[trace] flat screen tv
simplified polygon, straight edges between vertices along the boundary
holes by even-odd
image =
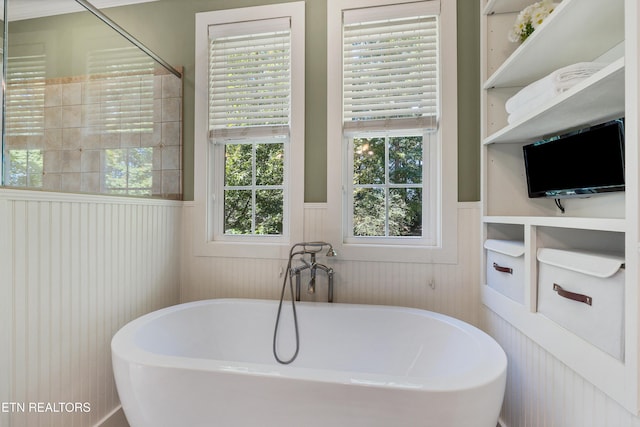
[[[624,154],[624,118],[622,118],[523,146],[528,193],[529,198],[547,197],[556,199],[574,197],[588,197],[602,192],[625,191]]]

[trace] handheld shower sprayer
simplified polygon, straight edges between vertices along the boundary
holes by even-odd
[[[310,270],[311,277],[308,287],[308,293],[315,293],[315,285],[316,271],[318,268],[325,271],[328,276],[328,302],[333,302],[333,269],[322,264],[316,263],[316,255],[321,252],[324,248],[329,248],[324,256],[331,257],[336,257],[337,253],[331,244],[323,241],[312,241],[310,242],[303,242],[294,244],[290,249],[286,272],[284,277],[274,331],[273,342],[273,353],[277,362],[283,364],[288,364],[294,361],[298,354],[300,341],[295,301],[299,300],[300,272],[306,269]],[[286,289],[287,275],[289,278],[289,282],[295,334],[295,353],[288,359],[281,359],[278,354],[277,347],[277,337],[279,324],[283,302]],[[303,265],[292,269],[293,258],[299,255]],[[294,294],[292,277],[296,275],[296,293]],[[304,255],[310,255],[310,263],[303,259]]]

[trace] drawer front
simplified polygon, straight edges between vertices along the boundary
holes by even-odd
[[[622,269],[610,277],[604,278],[564,269],[560,267],[539,263],[538,286],[538,312],[542,314],[604,351],[621,360],[624,354],[624,270]]]
[[[487,263],[486,268],[487,284],[502,294],[524,305],[524,256],[515,257],[487,250]]]

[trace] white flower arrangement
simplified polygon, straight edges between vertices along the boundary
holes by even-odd
[[[508,36],[509,41],[514,42],[524,42],[543,22],[553,11],[558,4],[553,2],[550,0],[541,0],[527,7],[520,12]]]

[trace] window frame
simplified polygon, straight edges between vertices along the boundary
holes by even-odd
[[[437,178],[435,171],[437,167],[437,144],[435,140],[435,134],[422,129],[416,130],[410,128],[403,130],[391,130],[379,132],[348,133],[347,137],[347,150],[344,174],[346,178],[344,196],[345,213],[343,217],[345,234],[344,242],[348,244],[373,244],[401,246],[408,245],[433,245],[436,241],[436,234],[437,224],[433,215],[425,215],[425,212],[430,212],[435,201],[432,196],[437,190],[436,184]],[[423,213],[422,218],[423,230],[428,230],[420,236],[354,236],[353,228],[354,205],[353,201],[354,190],[357,186],[353,182],[354,150],[352,140],[358,138],[392,138],[404,136],[422,136],[422,170],[421,183],[412,185],[392,183],[388,181],[389,177],[388,162],[385,162],[385,182],[381,184],[372,184],[370,188],[384,188],[388,190],[402,188],[420,188],[422,192],[422,203]],[[389,153],[385,146],[385,158]]]
[[[430,212],[423,212],[423,219],[428,215],[436,222],[433,242],[408,238],[402,243],[395,239],[351,238],[349,227],[350,221],[346,216],[349,212],[350,185],[347,181],[351,175],[348,169],[350,152],[348,145],[349,133],[343,129],[342,56],[343,12],[351,9],[417,3],[411,0],[327,0],[327,52],[327,126],[328,142],[327,147],[328,169],[327,196],[328,238],[344,260],[379,261],[425,263],[457,263],[457,64],[456,1],[442,0],[440,4],[440,59],[440,113],[437,132],[430,135],[432,139],[429,149],[436,161],[429,166],[431,176],[438,179],[430,188],[432,201],[437,207]]]
[[[130,147],[128,148],[106,148],[101,155],[101,161],[102,165],[101,170],[101,190],[104,194],[119,195],[131,195],[145,197],[151,197],[153,194],[153,165],[154,147]],[[145,152],[149,157],[147,176],[151,185],[147,187],[135,187],[131,185],[131,158],[136,151],[141,152]],[[125,174],[124,178],[125,184],[122,188],[109,184],[111,172],[119,166],[124,170]],[[109,155],[118,155],[123,156],[124,160],[120,165],[109,164]]]
[[[218,241],[233,242],[247,242],[255,239],[255,242],[271,241],[272,243],[286,241],[285,231],[288,227],[290,213],[284,208],[283,217],[283,233],[267,235],[253,234],[236,234],[226,233],[224,221],[213,223],[213,239]],[[252,156],[256,156],[256,146],[264,144],[283,144],[283,167],[285,172],[290,168],[289,158],[291,153],[289,137],[283,138],[283,141],[277,141],[278,137],[261,137],[247,140],[239,140],[226,144],[219,144],[214,147],[214,164],[225,165],[225,149],[230,145],[252,145]],[[241,186],[230,191],[252,191],[252,224],[255,219],[257,206],[255,198],[257,192],[263,190],[283,190],[283,208],[287,207],[289,195],[287,191],[290,181],[286,175],[283,178],[283,183],[278,185],[261,185],[256,183],[256,165],[257,159],[252,157],[252,184]],[[225,203],[224,198],[230,187],[237,187],[225,185],[225,171],[223,167],[218,172],[219,176],[214,177],[215,193],[224,199],[214,205],[214,215],[225,216]]]
[[[43,188],[44,174],[44,150],[36,148],[37,149],[23,148],[8,148],[6,154],[6,168],[7,174],[5,184],[10,187],[14,187]],[[19,153],[24,153],[25,159],[25,170],[16,171],[13,167],[13,157]],[[13,174],[24,172],[25,183],[23,184],[13,182]],[[33,163],[37,164],[38,172],[30,172]],[[33,185],[32,176],[40,176],[35,185]],[[37,159],[32,158],[36,155]]]
[[[304,102],[305,78],[304,74],[305,56],[305,2],[294,2],[196,13],[196,39],[194,139],[194,253],[199,256],[247,257],[256,258],[286,258],[291,242],[302,241],[304,208],[304,179],[293,179],[304,176],[304,145],[305,119]],[[208,28],[212,25],[261,20],[288,17],[291,21],[291,113],[289,135],[286,150],[289,154],[285,159],[285,221],[282,235],[252,235],[216,236],[216,231],[223,227],[218,207],[224,200],[214,201],[215,193],[221,189],[223,183],[215,177],[225,176],[214,169],[220,147],[224,150],[223,144],[213,144],[209,139],[208,69],[209,41]],[[214,222],[219,219],[220,223],[218,228]]]

